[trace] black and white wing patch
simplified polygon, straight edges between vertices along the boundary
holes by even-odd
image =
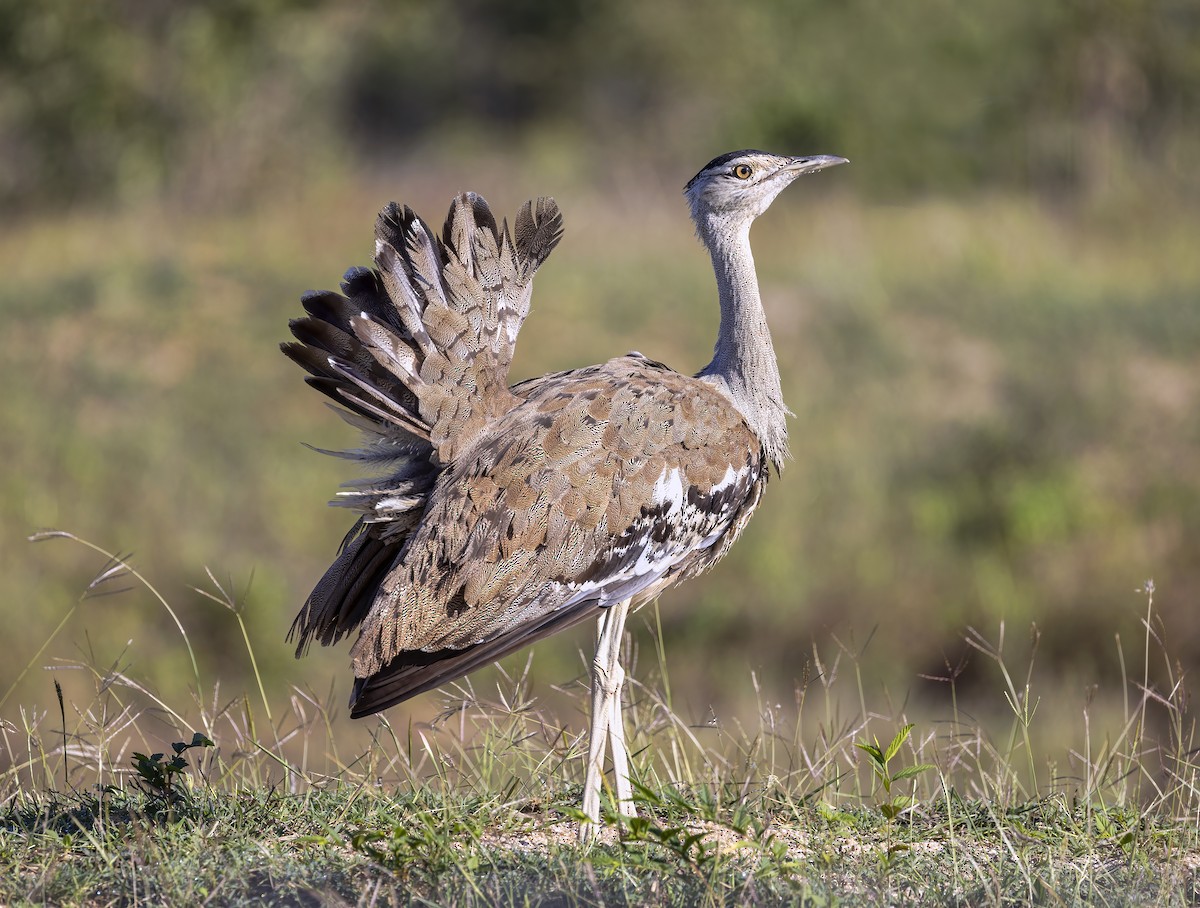
[[[684,472],[677,466],[666,468],[654,484],[650,503],[642,507],[640,516],[601,555],[581,578],[555,580],[568,594],[560,608],[569,608],[587,600],[604,607],[629,599],[644,602],[681,575],[692,576],[713,565],[733,541],[757,505],[768,474],[765,460],[761,456],[748,459],[738,470],[731,464],[717,484],[704,488],[687,483]]]

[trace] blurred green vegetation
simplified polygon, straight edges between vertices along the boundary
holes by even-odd
[[[183,199],[237,203],[275,195],[299,174],[342,162],[386,162],[420,148],[467,151],[534,145],[557,147],[575,173],[603,167],[622,151],[673,172],[678,162],[741,143],[788,148],[832,147],[859,163],[858,184],[876,192],[969,191],[985,185],[1065,193],[1104,191],[1119,176],[1139,181],[1145,170],[1198,187],[1194,164],[1200,149],[1200,8],[1191,0],[1068,0],[1048,4],[781,0],[728,4],[707,0],[562,0],[334,3],[329,0],[222,0],[178,5],[132,0],[0,2],[0,199],[27,205],[98,199],[138,199],[168,191]]]
[[[737,146],[847,155],[854,164],[791,189],[754,231],[755,250],[791,408],[794,457],[727,564],[663,602],[671,659],[699,713],[740,696],[723,682],[750,667],[782,691],[802,672],[813,641],[873,642],[862,664],[898,691],[940,696],[935,676],[960,662],[965,628],[1042,629],[1040,667],[1081,691],[1111,659],[1114,633],[1139,639],[1140,584],[1152,576],[1176,655],[1200,665],[1200,362],[1200,6],[1189,0],[1069,0],[1053,4],[706,2],[423,3],[221,2],[0,3],[0,315],[0,457],[0,611],[15,660],[0,667],[2,693],[102,566],[74,547],[25,544],[34,529],[57,526],[129,552],[185,616],[208,676],[243,683],[239,630],[218,605],[193,592],[208,566],[247,594],[245,617],[270,684],[348,685],[344,648],[295,665],[281,635],[346,528],[347,515],[321,505],[348,476],[342,463],[306,452],[298,442],[337,448],[355,440],[275,349],[306,288],[334,286],[345,266],[366,261],[375,210],[394,197],[437,219],[453,192],[472,187],[509,213],[529,195],[554,193],[565,211],[568,236],[540,277],[515,377],[595,362],[633,347],[688,371],[707,362],[717,318],[711,274],[678,192],[709,157]],[[36,666],[66,658],[135,666],[166,687],[182,654],[168,617],[139,594],[88,600]],[[538,648],[545,677],[569,678],[583,634]],[[21,695],[48,704],[47,679],[33,675]]]

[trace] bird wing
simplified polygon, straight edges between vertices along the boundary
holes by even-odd
[[[724,553],[757,504],[768,472],[759,442],[727,399],[709,383],[681,375],[636,355],[591,368],[548,377],[523,390],[529,399],[490,426],[489,436],[440,476],[421,521],[398,562],[381,583],[352,653],[356,678],[354,715],[366,715],[458,676],[626,598],[644,601],[672,582],[707,568]]]

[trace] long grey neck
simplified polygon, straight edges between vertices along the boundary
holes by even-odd
[[[710,214],[696,218],[698,234],[710,253],[718,286],[721,312],[719,332],[712,361],[699,375],[723,384],[734,405],[760,439],[768,456],[777,466],[788,457],[786,418],[789,412],[783,401],[779,370],[762,304],[749,238],[750,223],[732,224]]]

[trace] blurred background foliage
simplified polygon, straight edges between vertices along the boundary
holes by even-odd
[[[301,166],[325,166],[331,156],[383,161],[457,137],[462,146],[519,145],[552,135],[592,167],[631,149],[662,167],[701,147],[723,147],[736,135],[773,147],[835,146],[869,164],[855,183],[878,193],[970,191],[984,185],[1069,193],[1099,189],[1133,159],[1164,177],[1194,182],[1200,77],[1199,10],[1191,0],[1067,0],[1051,4],[959,3],[943,0],[898,4],[875,0],[725,3],[619,0],[398,2],[345,5],[317,0],[244,0],[175,4],[122,0],[21,2],[0,3],[0,69],[5,85],[0,115],[0,198],[20,205],[138,199],[168,191],[212,203],[268,197]]]
[[[687,222],[680,187],[710,157],[738,146],[848,156],[854,164],[791,190],[755,232],[756,253],[792,408],[795,457],[727,564],[663,601],[673,673],[684,676],[698,715],[738,702],[748,668],[786,696],[815,643],[866,649],[864,670],[903,697],[941,698],[936,676],[963,661],[965,628],[1041,628],[1041,668],[1075,693],[1115,672],[1113,634],[1137,638],[1145,600],[1133,591],[1153,575],[1172,650],[1188,666],[1200,665],[1200,254],[1200,6],[1192,0],[1067,0],[1033,3],[608,0],[331,3],[327,0],[234,0],[167,4],[142,0],[0,0],[0,299],[1,612],[14,659],[0,668],[5,691],[101,566],[83,550],[30,547],[23,539],[37,527],[61,526],[136,557],[184,616],[208,671],[239,690],[246,670],[235,622],[198,593],[206,565],[246,594],[246,618],[270,684],[348,685],[344,648],[297,666],[280,637],[345,530],[347,515],[321,506],[346,475],[342,465],[298,446],[344,447],[354,441],[275,350],[305,288],[328,285],[369,252],[372,215],[390,197],[409,202],[435,220],[453,191],[474,187],[507,212],[531,195],[554,193],[566,211],[568,237],[542,274],[517,365],[520,376],[595,362],[634,347],[690,371],[706,362],[717,323],[711,274]],[[144,595],[88,600],[36,666],[56,658],[136,667],[170,690],[180,652],[172,624]],[[582,634],[540,647],[536,666],[552,681],[577,672]],[[29,702],[47,702],[48,680],[34,671],[19,690]]]

